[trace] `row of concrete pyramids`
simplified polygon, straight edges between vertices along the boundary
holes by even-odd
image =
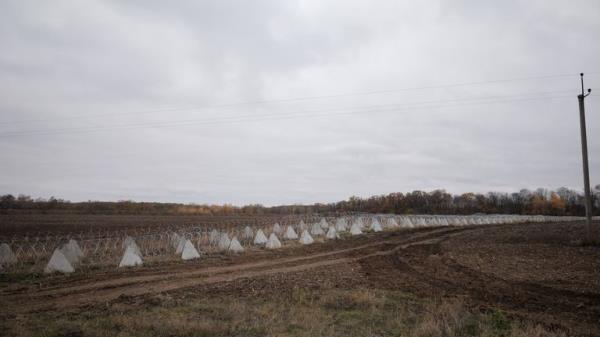
[[[74,266],[78,264],[84,255],[78,244],[75,240],[71,239],[70,241],[54,251],[44,271],[46,273],[51,273],[55,272],[68,273],[74,272]],[[143,264],[142,254],[140,248],[132,237],[127,237],[124,241],[125,251],[118,267],[128,267],[139,266]],[[177,255],[180,255],[183,260],[199,259],[200,254],[191,241],[175,233],[171,239],[171,243]],[[257,230],[254,240],[254,244],[259,245],[263,245],[268,249],[277,249],[283,247],[276,233],[280,231],[280,224],[274,224],[274,230],[270,235],[268,239],[261,229]],[[211,236],[216,237],[218,234],[218,247],[223,251],[227,251],[236,253],[240,253],[245,250],[237,238],[229,239],[228,233],[219,233],[211,232]],[[298,242],[305,245],[312,244],[314,240],[309,232],[305,228]],[[288,226],[284,236],[285,239],[299,239],[292,226]],[[325,237],[329,239],[335,239],[339,238],[336,227],[330,226]],[[11,256],[11,261],[15,262],[16,258],[10,249],[7,244],[2,244],[2,250],[8,249],[7,256]],[[363,233],[358,227],[356,222],[350,232],[354,235]],[[381,227],[376,220],[372,226],[377,231],[381,231]],[[322,231],[321,226],[313,227],[313,229],[317,228]],[[320,235],[320,233],[313,232],[313,234]]]
[[[404,215],[393,217],[389,216],[345,217],[337,218],[333,226],[324,218],[310,226],[301,221],[297,225],[284,228],[277,223],[272,226],[269,237],[261,228],[255,231],[247,225],[241,233],[242,240],[249,241],[258,246],[263,246],[268,249],[277,249],[282,247],[278,234],[285,240],[296,240],[305,246],[314,243],[313,236],[320,236],[324,235],[326,239],[336,239],[340,237],[340,233],[348,232],[352,235],[359,235],[366,231],[380,232],[385,228],[391,229],[402,227],[406,228],[428,226],[447,226],[478,225],[507,223],[570,221],[581,220],[580,217],[532,216],[514,215],[470,215],[466,216],[454,215]],[[58,272],[67,273],[73,272],[75,266],[79,264],[84,255],[77,242],[72,239],[55,249],[44,271],[46,273]],[[199,258],[201,254],[190,240],[174,232],[171,238],[171,243],[176,254],[181,256],[184,261]],[[236,236],[230,239],[228,234],[213,230],[210,234],[210,242],[224,252],[241,253],[245,250]],[[141,250],[132,237],[127,237],[123,242],[124,253],[118,267],[138,266],[143,264]],[[0,248],[0,270],[4,267],[17,262],[17,258],[7,243],[1,243]]]

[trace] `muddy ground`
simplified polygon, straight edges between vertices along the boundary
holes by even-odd
[[[283,296],[299,289],[317,292],[321,289],[370,289],[385,291],[400,291],[422,298],[461,298],[473,311],[501,310],[511,317],[541,324],[569,335],[600,336],[600,246],[584,244],[585,227],[583,223],[535,224],[423,228],[371,234],[307,246],[295,246],[275,251],[253,250],[241,255],[225,255],[185,262],[155,264],[133,269],[116,269],[80,272],[72,275],[30,276],[4,275],[0,285],[0,320],[6,334],[27,322],[33,317],[72,314],[100,315],[108,307],[134,310],[151,307],[163,296],[179,298],[251,298],[276,293]]]

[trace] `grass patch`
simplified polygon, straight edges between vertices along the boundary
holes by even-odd
[[[511,325],[510,321],[506,318],[505,314],[500,310],[495,310],[492,314],[490,318],[490,324],[493,332],[495,336],[503,337],[508,336],[511,330]]]
[[[20,283],[29,283],[33,282],[37,280],[43,276],[39,273],[21,272],[7,272],[3,273],[0,273],[0,286],[8,286],[9,284]]]
[[[318,336],[339,337],[364,336],[406,336],[423,337],[444,336],[449,337],[490,336],[505,337],[538,336],[554,337],[561,335],[546,330],[539,326],[529,326],[513,321],[500,311],[482,313],[469,311],[460,299],[419,299],[409,294],[393,291],[362,289],[345,290],[331,289],[312,291],[298,288],[286,293],[242,298],[224,296],[219,298],[191,295],[175,300],[168,296],[159,295],[133,307],[109,308],[100,312],[89,311],[76,314],[66,314],[53,316],[49,313],[32,315],[23,322],[8,323],[8,335],[29,337],[80,336],[156,336],[160,337],[195,336],[296,336],[301,337]],[[45,327],[42,331],[33,327]]]

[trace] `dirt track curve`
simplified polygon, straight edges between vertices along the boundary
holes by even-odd
[[[0,294],[3,304],[0,308],[0,318],[58,309],[73,311],[92,308],[133,298],[144,298],[167,292],[172,293],[201,290],[205,294],[226,291],[230,293],[243,293],[250,287],[301,287],[320,282],[327,282],[337,286],[386,288],[404,290],[423,296],[464,296],[473,306],[485,309],[499,307],[514,315],[564,329],[577,334],[600,335],[600,286],[596,280],[600,269],[598,248],[582,249],[551,242],[549,247],[543,240],[518,242],[514,224],[484,227],[456,227],[430,228],[374,234],[329,243],[271,251],[256,251],[218,261],[199,261],[148,266],[135,270],[114,270],[51,278],[35,284],[16,284],[0,290]],[[579,262],[589,258],[589,267],[573,263],[562,270],[535,271],[541,264],[556,263],[563,266],[569,262],[556,259],[575,259]],[[537,231],[538,225],[520,225],[535,233],[547,233],[547,229]]]

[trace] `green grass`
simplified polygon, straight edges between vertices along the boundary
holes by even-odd
[[[295,289],[286,293],[237,298],[228,296],[209,297],[192,293],[177,299],[160,295],[139,304],[124,306],[115,306],[72,314],[62,313],[41,313],[7,322],[10,336],[44,337],[67,336],[150,336],[165,337],[188,336],[301,336],[407,336],[424,337],[443,336],[452,337],[485,336],[509,337],[524,336],[561,336],[537,326],[532,326],[512,320],[499,310],[488,313],[471,312],[460,299],[419,299],[409,294],[393,291],[361,289],[348,290],[328,289],[318,291]]]

